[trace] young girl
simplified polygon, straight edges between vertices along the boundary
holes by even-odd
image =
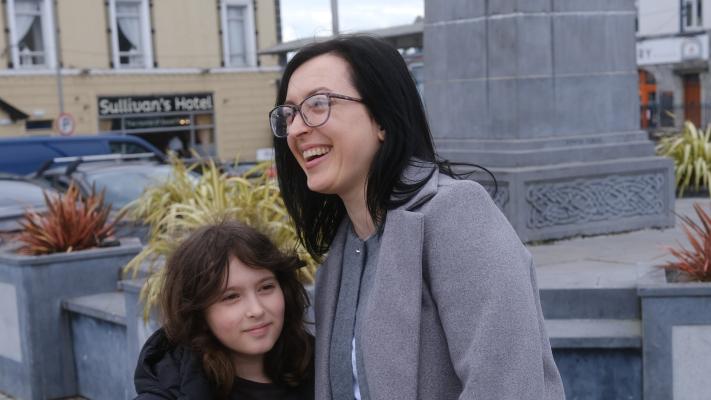
[[[304,327],[303,313],[308,305],[307,293],[296,277],[296,269],[304,265],[296,256],[282,254],[267,237],[253,229],[237,222],[224,222],[197,230],[179,246],[166,264],[166,278],[160,301],[164,326],[147,340],[140,354],[135,374],[135,384],[139,399],[286,399],[290,400],[313,399],[313,339]]]

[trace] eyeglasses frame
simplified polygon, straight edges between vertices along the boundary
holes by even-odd
[[[331,107],[330,99],[334,98],[362,103],[364,100],[345,95],[333,93],[314,93],[301,101],[298,105],[292,104],[287,104],[279,105],[270,110],[268,114],[270,122],[270,127],[274,136],[278,138],[284,138],[288,137],[288,131],[286,136],[278,136],[271,124],[271,116],[274,111],[282,107],[287,107],[298,112],[303,122],[308,126],[313,128],[322,126],[330,119]],[[312,125],[304,116],[301,110],[302,105],[311,98],[318,95],[327,96],[329,100],[328,112],[326,117],[322,123]]]

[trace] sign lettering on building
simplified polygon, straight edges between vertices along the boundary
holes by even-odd
[[[150,96],[106,96],[98,97],[98,103],[99,117],[112,116],[161,113],[174,112],[196,112],[213,111],[214,107],[213,94],[185,94]]]
[[[687,36],[667,37],[641,40],[637,42],[637,65],[641,66],[659,64],[672,64],[690,60],[709,59],[709,39],[707,33],[691,36]]]

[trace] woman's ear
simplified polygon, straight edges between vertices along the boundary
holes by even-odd
[[[385,134],[386,134],[385,130],[381,128],[378,132],[378,134],[377,135],[380,142],[383,142],[385,138]]]

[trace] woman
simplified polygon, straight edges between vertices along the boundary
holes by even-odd
[[[251,228],[236,222],[224,222],[197,230],[177,248],[165,266],[165,283],[160,299],[164,326],[148,339],[141,352],[135,374],[135,384],[139,399],[275,399],[292,400],[313,399],[313,339],[304,328],[303,318],[308,302],[306,292],[296,277],[296,269],[304,264],[295,256],[282,254],[267,237]]]
[[[531,256],[483,187],[471,181],[453,179],[448,165],[438,160],[419,95],[400,53],[380,40],[362,36],[347,36],[308,46],[295,55],[285,69],[277,97],[278,106],[270,112],[279,185],[302,242],[315,258],[329,253],[318,273],[315,296],[316,328],[316,399],[325,399],[563,399],[563,390],[544,326]]]

